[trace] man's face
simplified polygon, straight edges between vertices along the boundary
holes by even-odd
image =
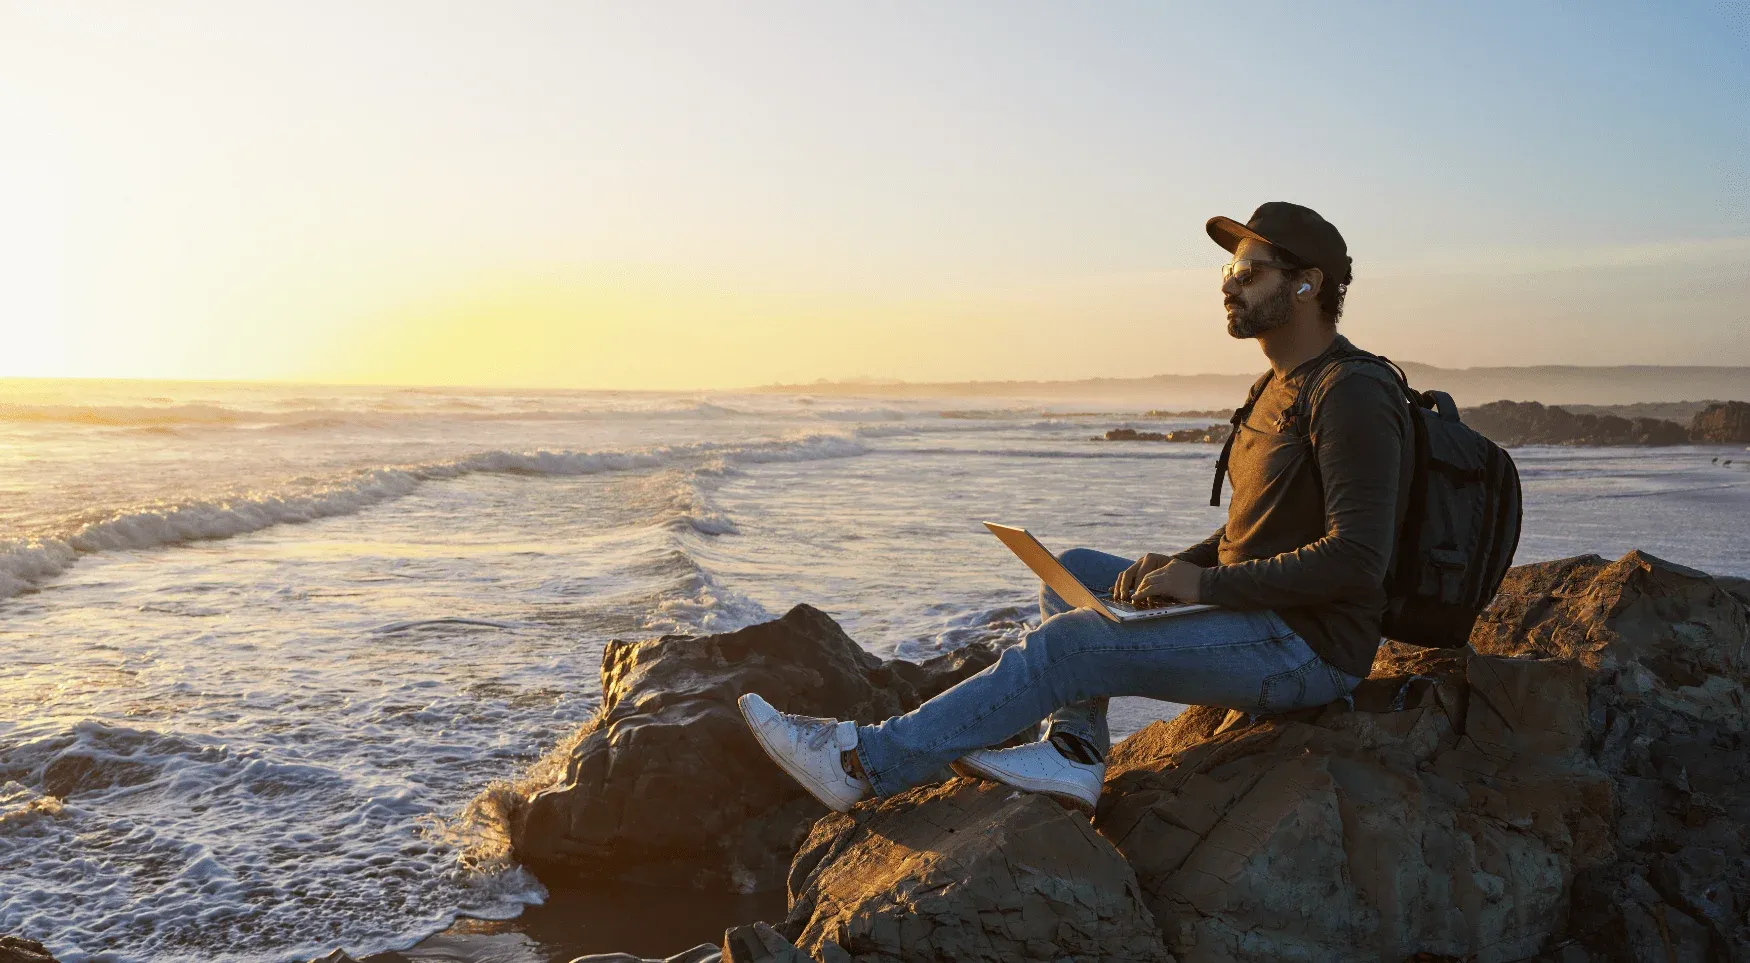
[[[1229,335],[1239,339],[1248,339],[1285,325],[1290,321],[1291,295],[1289,272],[1278,267],[1256,267],[1249,282],[1242,285],[1239,277],[1227,279],[1222,286]],[[1278,261],[1282,259],[1266,244],[1247,238],[1241,240],[1234,254],[1235,259],[1247,258],[1262,261]]]

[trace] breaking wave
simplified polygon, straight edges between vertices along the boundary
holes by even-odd
[[[734,473],[737,465],[853,457],[869,451],[863,444],[841,435],[812,435],[800,438],[737,445],[705,443],[627,451],[487,451],[448,461],[406,466],[365,468],[317,483],[294,484],[281,491],[253,491],[225,497],[196,499],[130,508],[78,524],[61,534],[0,543],[0,598],[9,597],[65,572],[82,555],[106,551],[137,550],[247,534],[280,524],[294,524],[354,513],[409,494],[423,483],[482,473],[539,476],[570,476],[676,467],[707,475]],[[673,519],[706,535],[734,532],[733,522],[710,506],[695,490],[690,503],[684,491]]]

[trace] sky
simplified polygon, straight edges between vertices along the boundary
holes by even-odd
[[[1356,272],[1341,330],[1364,348],[1431,364],[1750,364],[1750,3],[1422,3],[664,2],[21,2],[0,0],[0,375],[684,389],[854,378],[913,381],[1113,377],[1261,370],[1257,348],[1225,334],[1216,248],[1202,223],[1279,199],[1315,207],[1347,237]]]

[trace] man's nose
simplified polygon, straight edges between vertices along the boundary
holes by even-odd
[[[1225,295],[1236,297],[1238,296],[1241,286],[1236,278],[1229,277],[1223,279],[1221,289]]]

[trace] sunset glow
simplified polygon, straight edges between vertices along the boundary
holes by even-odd
[[[5,3],[0,32],[0,320],[9,346],[0,375],[682,388],[866,376],[918,380],[1111,376],[1250,369],[1253,354],[1224,335],[1204,218],[1284,197],[1317,207],[1347,233],[1359,270],[1345,326],[1381,351],[1446,363],[1750,363],[1745,311],[1750,300],[1749,69],[1723,14],[1498,6],[1415,12],[1351,9],[1308,37],[1286,26],[1294,8],[1235,11],[1164,6],[1078,11],[1052,5],[904,7],[522,4],[513,16],[483,5]],[[1090,335],[1124,352],[1066,351],[1063,342]],[[1333,42],[1368,55],[1327,58]]]

